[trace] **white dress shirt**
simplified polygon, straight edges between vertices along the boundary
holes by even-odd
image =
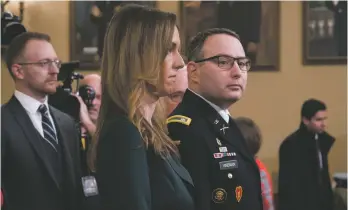
[[[14,94],[15,96],[24,108],[28,114],[34,126],[38,131],[41,135],[43,138],[44,136],[42,125],[42,118],[41,114],[38,110],[39,107],[42,103],[35,99],[17,90],[15,90]],[[54,122],[49,111],[49,106],[47,100],[47,96],[43,104],[45,104],[48,110],[48,115],[51,122],[53,126],[54,131],[56,134],[56,130]]]
[[[315,137],[315,138],[317,149],[316,147],[317,151],[319,160],[319,165],[320,169],[323,169],[323,165],[322,154],[320,149],[319,138],[318,134],[316,132]]]
[[[227,123],[228,125],[229,121],[229,118],[230,114],[228,110],[227,109],[225,110],[222,109],[216,105],[206,99],[192,90],[190,88],[189,90],[194,93],[198,96],[200,97],[213,107],[221,116]]]

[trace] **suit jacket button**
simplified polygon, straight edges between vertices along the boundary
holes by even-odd
[[[230,173],[228,173],[228,178],[231,179],[233,178],[233,175]]]

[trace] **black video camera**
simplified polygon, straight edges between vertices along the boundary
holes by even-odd
[[[60,69],[58,76],[58,81],[62,82],[62,85],[59,86],[55,94],[49,96],[48,101],[49,104],[63,112],[68,114],[74,118],[76,122],[80,122],[79,116],[80,110],[80,104],[77,98],[72,95],[73,90],[72,87],[72,83],[76,80],[76,91],[78,87],[78,94],[82,99],[88,108],[93,107],[93,101],[95,97],[95,90],[91,86],[85,85],[79,87],[79,80],[85,78],[79,73],[73,71],[79,67],[79,61],[75,61],[67,63],[63,63]]]
[[[58,81],[62,82],[62,85],[59,86],[55,94],[49,96],[48,101],[49,104],[63,112],[73,117],[76,122],[80,122],[79,118],[80,108],[80,104],[77,98],[72,95],[72,84],[75,79],[77,81],[76,88],[77,90],[78,84],[80,79],[83,79],[83,75],[76,73],[73,71],[79,67],[79,61],[72,61],[74,62],[63,63],[60,69],[58,76]]]
[[[80,87],[78,91],[79,95],[82,99],[86,105],[88,109],[92,107],[93,107],[93,101],[95,97],[96,94],[94,88],[88,85],[84,85]]]
[[[17,16],[9,12],[3,12],[1,18],[1,45],[4,46],[8,46],[13,39],[15,37],[21,34],[22,33],[26,32],[26,31],[25,27],[21,24],[21,19]]]

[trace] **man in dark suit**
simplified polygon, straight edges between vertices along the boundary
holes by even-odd
[[[285,139],[280,146],[279,155],[279,210],[333,210],[333,195],[329,173],[328,164],[328,154],[334,142],[334,137],[325,132],[327,115],[326,105],[321,101],[314,99],[309,99],[302,104],[301,117],[301,123],[299,128]]]
[[[75,124],[71,117],[48,105],[46,95],[55,93],[57,85],[57,77],[61,64],[50,42],[49,36],[41,33],[26,32],[16,37],[8,47],[6,62],[10,73],[15,83],[15,91],[13,97],[1,107],[1,168],[2,178],[1,183],[7,209],[14,210],[32,209],[39,210],[71,210],[80,209],[80,201],[82,197],[81,179],[79,169],[79,141]]]
[[[191,174],[195,187],[195,201],[197,210],[262,210],[261,186],[259,170],[252,156],[248,150],[242,135],[229,113],[228,108],[240,99],[247,83],[247,73],[250,68],[250,59],[246,57],[241,43],[237,34],[227,29],[210,29],[195,36],[188,47],[188,61],[187,66],[189,89],[185,92],[182,102],[176,107],[167,120],[169,134],[172,139],[180,142],[179,149],[183,164]]]

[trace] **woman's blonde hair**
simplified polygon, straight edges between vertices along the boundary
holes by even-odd
[[[166,114],[164,109],[159,102],[152,118],[152,127],[144,118],[140,111],[140,107],[145,95],[151,92],[150,87],[157,87],[160,80],[160,76],[164,60],[166,56],[172,47],[172,41],[174,30],[176,26],[176,15],[172,13],[164,12],[157,9],[138,5],[126,5],[111,18],[105,37],[102,64],[102,99],[99,116],[97,123],[97,129],[93,141],[89,156],[89,166],[94,172],[96,169],[94,163],[95,163],[100,131],[103,126],[105,120],[114,113],[125,115],[136,126],[140,133],[146,146],[152,145],[155,151],[163,157],[173,154],[177,154],[177,149],[175,144],[167,135],[167,130],[165,122]]]

